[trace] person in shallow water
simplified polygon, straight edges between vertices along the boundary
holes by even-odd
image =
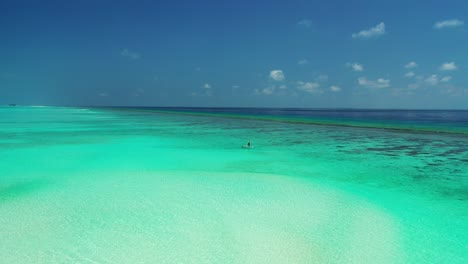
[[[250,142],[250,139],[247,144],[242,146],[242,148],[250,148],[248,149],[252,148],[253,148],[253,147]]]

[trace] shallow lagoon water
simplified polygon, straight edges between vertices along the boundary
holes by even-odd
[[[110,109],[9,107],[0,110],[0,262],[13,263],[343,263],[465,263],[468,256],[468,139],[465,133],[437,133],[351,126],[335,126],[228,117],[220,115],[186,115],[129,109]],[[253,141],[254,149],[239,148],[248,140]]]

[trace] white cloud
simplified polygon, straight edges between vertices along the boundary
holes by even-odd
[[[432,75],[430,76],[424,80],[425,82],[426,83],[430,85],[437,85],[439,82],[438,76],[436,75]]]
[[[462,26],[464,25],[464,21],[456,19],[449,19],[451,20],[446,20],[437,22],[434,24],[434,28],[436,29],[451,28]]]
[[[312,25],[312,21],[308,19],[302,19],[304,20],[300,20],[297,24],[299,27],[310,28]]]
[[[446,84],[452,80],[452,76],[447,76],[441,77],[435,74],[429,76],[425,77],[426,76],[419,75],[414,78],[415,82],[415,83],[410,84],[409,83],[408,88],[413,90],[426,86],[439,86],[445,84]]]
[[[309,61],[307,59],[304,59],[299,61],[298,62],[299,65],[304,65],[309,64]]]
[[[408,63],[404,66],[404,67],[408,69],[416,68],[418,65],[416,62],[412,61]]]
[[[284,93],[284,91],[288,88],[286,85],[282,84],[283,85],[272,85],[268,87],[261,89],[256,89],[254,90],[255,94],[260,95],[265,95],[280,94]]]
[[[362,65],[360,64],[355,63],[352,65],[352,69],[355,71],[362,72],[364,70]]]
[[[439,80],[442,82],[448,82],[452,80],[452,76],[446,76],[442,78]]]
[[[238,85],[232,85],[232,89],[235,89],[233,90],[240,88],[240,86]]]
[[[445,94],[452,96],[457,96],[457,97],[461,96],[468,95],[468,89],[465,89],[461,87],[457,87],[449,85],[448,85],[441,91],[444,95]]]
[[[212,85],[208,83],[206,83],[201,86],[202,91],[198,92],[194,92],[190,94],[193,96],[207,96],[209,97],[213,95],[213,92]]]
[[[342,89],[338,86],[333,85],[333,86],[330,87],[330,90],[333,92],[340,92],[341,90]]]
[[[105,92],[102,92],[98,94],[100,97],[108,97],[109,95],[109,94]]]
[[[285,78],[285,76],[282,70],[272,70],[270,73],[270,78],[271,78],[276,81],[283,81]]]
[[[414,77],[415,75],[415,73],[411,71],[407,73],[406,72],[405,77],[410,78]]]
[[[456,62],[448,62],[444,63],[438,68],[442,71],[449,71],[456,70],[457,68],[456,64],[454,63]]]
[[[267,87],[269,88],[265,88],[260,91],[261,94],[267,95],[271,95],[273,93],[274,89],[274,87]]]
[[[364,68],[362,64],[356,63],[347,63],[346,65],[349,67],[351,67],[353,71],[360,72],[364,71]]]
[[[269,87],[262,89],[255,89],[255,94],[260,95],[269,95],[273,94],[275,87],[271,86],[273,87]]]
[[[298,81],[297,84],[297,89],[305,92],[312,93],[322,93],[322,91],[323,90],[319,89],[320,85],[319,83],[313,82],[308,82]]]
[[[379,36],[385,34],[385,25],[382,21],[381,23],[367,30],[361,30],[361,31],[357,33],[353,33],[352,36],[354,38],[369,38]]]
[[[324,82],[328,81],[328,75],[324,74],[319,75],[317,78],[314,79],[319,82]]]
[[[123,49],[125,50],[122,50],[120,54],[122,55],[120,56],[131,58],[129,59],[133,59],[135,60],[140,58],[140,54],[135,52],[130,51],[127,49]]]
[[[385,88],[390,86],[390,80],[386,79],[380,78],[375,81],[369,80],[365,77],[359,77],[358,80],[359,85],[370,88]]]

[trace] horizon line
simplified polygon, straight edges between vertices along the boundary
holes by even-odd
[[[279,107],[257,106],[147,106],[115,105],[47,105],[25,104],[26,105],[18,104],[14,105],[16,106],[11,106],[8,104],[2,104],[2,106],[14,107],[29,106],[61,107],[71,107],[106,108],[182,108],[205,109],[271,109],[300,110],[298,109],[305,110],[379,110],[402,111],[408,110],[415,111],[468,111],[468,108],[463,109],[461,108],[457,109],[439,108],[377,108],[355,107]]]

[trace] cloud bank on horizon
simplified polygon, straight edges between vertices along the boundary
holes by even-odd
[[[182,7],[174,3],[149,2],[132,4],[126,3],[111,6],[86,0],[79,3],[63,3],[59,5],[61,16],[54,15],[58,11],[46,3],[22,3],[8,0],[0,2],[0,35],[9,42],[0,42],[0,77],[1,103],[77,105],[248,106],[296,107],[468,108],[468,85],[467,64],[468,30],[465,25],[468,2],[452,0],[442,3],[430,3],[420,0],[408,2],[401,0],[369,6],[366,1],[291,2],[283,5],[272,3],[268,6],[243,0],[226,3],[188,3]],[[419,10],[418,14],[402,15],[402,10]]]

